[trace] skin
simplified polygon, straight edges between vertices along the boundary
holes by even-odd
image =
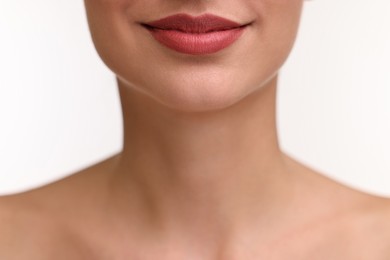
[[[212,1],[148,0],[84,0],[92,38],[101,58],[117,77],[123,114],[124,140],[122,152],[59,181],[29,191],[0,198],[0,259],[115,259],[211,260],[258,259],[292,260],[317,259],[390,259],[390,227],[386,220],[390,217],[389,199],[364,193],[330,179],[297,161],[280,149],[277,135],[275,107],[278,71],[288,56],[295,41],[303,4],[303,0],[216,0]],[[196,15],[209,12],[243,23],[252,22],[240,39],[230,47],[212,55],[195,56],[178,53],[159,45],[139,23],[158,19],[179,12],[184,12]]]

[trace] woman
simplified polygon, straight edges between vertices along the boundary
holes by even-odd
[[[275,120],[275,104],[278,72],[292,48],[298,29],[303,0],[193,0],[84,0],[91,33],[96,48],[103,61],[117,76],[124,121],[124,145],[121,153],[62,180],[27,192],[2,197],[0,201],[0,259],[27,259],[31,260],[66,259],[119,260],[124,259],[201,260],[222,259],[289,259],[353,259],[390,260],[390,227],[387,220],[390,216],[389,199],[370,195],[340,184],[305,166],[280,150]]]

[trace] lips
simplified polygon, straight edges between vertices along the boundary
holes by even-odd
[[[212,31],[218,31],[236,28],[246,26],[238,23],[221,17],[209,14],[205,14],[201,16],[195,17],[185,14],[177,14],[158,20],[143,24],[144,25],[151,28],[166,30],[176,30],[189,33],[206,33]]]
[[[154,21],[140,24],[146,28],[159,43],[169,48],[182,53],[197,55],[210,54],[221,50],[229,46],[239,38],[248,24],[241,24],[218,16],[207,14],[195,17],[183,13],[170,16]]]

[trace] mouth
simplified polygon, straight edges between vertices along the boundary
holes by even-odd
[[[206,33],[210,32],[228,30],[245,27],[250,23],[245,24],[241,24],[221,17],[210,14],[206,14],[196,17],[186,14],[182,13],[163,18],[158,20],[145,23],[141,23],[144,27],[150,30],[156,29],[165,30],[174,30],[183,32],[188,33]]]
[[[229,46],[241,36],[245,28],[249,26],[251,23],[242,24],[217,16],[210,14],[206,14],[196,17],[186,14],[181,13],[157,20],[140,24],[146,29],[147,29],[158,42],[166,47],[182,53],[195,55],[210,54],[221,50]]]

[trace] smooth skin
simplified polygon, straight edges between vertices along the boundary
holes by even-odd
[[[0,198],[0,259],[15,260],[128,260],[242,260],[252,259],[285,260],[390,260],[390,199],[365,193],[337,182],[295,160],[280,149],[278,140],[275,108],[278,71],[290,53],[296,37],[304,0],[84,0],[92,38],[100,57],[116,75],[123,112],[124,140],[122,152],[59,181],[28,191]],[[229,47],[215,54],[196,56],[178,53],[159,44],[139,23],[154,20],[180,12],[196,15],[211,13],[242,23],[252,22],[240,39]]]

